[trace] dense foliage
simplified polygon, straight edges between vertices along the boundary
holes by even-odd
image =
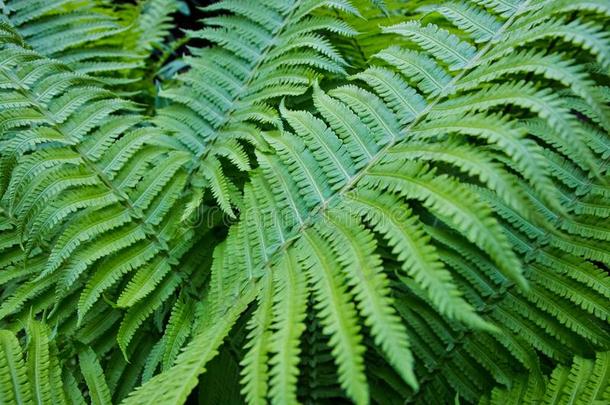
[[[17,404],[236,404],[357,403],[601,404],[610,402],[610,0],[226,0],[203,2],[180,0],[0,0],[0,403]]]

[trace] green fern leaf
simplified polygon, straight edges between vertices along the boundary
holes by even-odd
[[[111,403],[111,396],[105,380],[103,372],[96,354],[91,348],[88,348],[79,355],[80,367],[88,387],[92,404],[99,405]]]
[[[0,341],[2,345],[2,349],[0,352],[0,375],[2,380],[1,387],[3,398],[8,402],[19,404],[26,404],[32,402],[32,393],[27,379],[26,368],[19,343],[16,337],[10,332],[6,330],[0,330]]]

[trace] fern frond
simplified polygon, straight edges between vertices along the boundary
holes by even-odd
[[[270,349],[272,309],[273,285],[269,276],[269,280],[263,285],[264,292],[259,299],[258,306],[249,323],[250,335],[251,339],[248,344],[248,350],[241,363],[242,369],[242,378],[241,383],[243,386],[242,393],[245,397],[247,402],[253,404],[261,404],[266,402],[266,398],[268,394],[268,378],[269,380],[268,360]]]
[[[610,400],[608,387],[610,226],[608,75],[610,39],[606,32],[610,10],[606,0],[484,0],[412,3],[401,0],[325,0],[217,1],[200,10],[203,27],[182,34],[170,23],[178,12],[187,12],[181,0],[146,0],[121,5],[103,0],[0,0],[0,328],[4,349],[0,353],[0,392],[12,402],[183,403],[193,394],[199,402],[318,403],[558,402],[590,402]]]
[[[263,5],[237,1],[220,2],[209,6],[204,10],[211,12],[226,11],[230,15],[207,18],[208,27],[189,33],[191,37],[209,40],[218,46],[196,52],[194,57],[187,59],[191,70],[177,78],[181,86],[163,90],[161,95],[174,102],[171,114],[162,113],[158,121],[161,126],[171,131],[182,129],[176,135],[187,145],[200,144],[193,150],[198,157],[192,170],[209,179],[211,189],[225,212],[232,216],[231,202],[226,189],[231,187],[220,164],[209,167],[215,155],[224,155],[227,150],[236,150],[232,134],[236,128],[242,127],[248,131],[256,131],[260,124],[279,125],[278,114],[272,103],[274,99],[288,95],[299,95],[305,92],[314,78],[321,72],[344,73],[345,62],[326,37],[326,33],[350,36],[356,34],[349,26],[335,18],[318,18],[315,14],[320,8],[337,9],[352,13],[358,12],[346,1],[296,1],[271,3]],[[208,82],[200,79],[210,75],[216,79]],[[242,169],[249,166],[241,164]]]
[[[162,368],[166,369],[170,368],[178,354],[180,349],[190,335],[193,321],[193,302],[188,298],[179,299],[174,305],[167,326],[164,337],[164,344],[165,348],[163,358]]]
[[[3,398],[8,402],[19,404],[26,404],[32,402],[32,396],[31,389],[28,382],[25,365],[20,345],[16,337],[10,332],[6,330],[0,330],[0,340],[2,349],[0,352],[0,378],[2,379],[1,388]]]
[[[467,303],[459,298],[459,293],[454,287],[449,273],[445,271],[433,247],[429,244],[416,218],[408,207],[404,207],[403,217],[408,219],[402,219],[389,211],[394,207],[400,207],[400,202],[391,198],[380,199],[373,190],[369,190],[365,188],[349,196],[348,206],[354,208],[358,212],[362,212],[380,233],[384,234],[400,261],[404,262],[403,270],[414,278],[427,291],[432,301],[437,305],[441,312],[451,317],[457,317],[475,326],[486,327],[486,326]]]
[[[137,44],[132,48],[138,50],[149,50],[153,48],[161,48],[163,41],[172,27],[171,20],[171,14],[175,13],[179,7],[179,0],[146,0],[139,3],[140,12],[138,13],[137,20],[132,23],[134,28],[139,35],[137,37]]]
[[[166,372],[158,375],[149,380],[141,387],[137,389],[121,403],[128,404],[147,404],[153,401],[159,401],[173,403],[183,403],[189,393],[197,383],[197,376],[205,371],[205,366],[217,353],[218,348],[239,315],[256,296],[251,286],[243,292],[237,303],[233,302],[221,312],[216,312],[209,307],[206,319],[207,327],[202,327],[204,332],[195,337],[178,357],[174,365]]]
[[[96,405],[107,404],[111,402],[111,396],[100,365],[95,352],[90,348],[88,348],[79,355],[79,361],[82,372],[89,388],[89,393],[92,403]]]
[[[35,403],[42,404],[51,402],[51,390],[56,391],[62,391],[61,387],[51,386],[51,371],[50,356],[48,344],[48,332],[45,330],[46,326],[36,322],[31,322],[28,326],[28,335],[30,339],[28,346],[28,350],[27,367],[29,380],[33,389],[33,398]],[[57,372],[53,369],[53,373]]]
[[[7,330],[0,331],[0,335],[3,343],[0,352],[0,376],[3,380],[0,389],[3,401],[7,403],[24,404],[34,403],[39,404],[53,403],[54,404],[85,403],[82,394],[70,369],[65,367],[65,358],[60,357],[55,342],[47,325],[31,318],[26,320],[27,324],[27,344],[22,347],[17,337],[11,332]],[[88,391],[93,403],[110,403],[110,396],[104,384],[100,366],[95,358],[95,354],[90,348],[81,355],[81,365],[86,382]],[[24,355],[28,356],[24,362]]]
[[[549,382],[541,386],[537,381],[538,377],[530,375],[517,380],[514,386],[509,389],[494,388],[490,397],[484,397],[479,404],[494,404],[517,403],[529,404],[540,403],[593,403],[606,401],[608,394],[608,352],[601,352],[596,354],[596,359],[591,359],[579,357],[574,357],[571,367],[560,365],[553,370]]]
[[[372,239],[377,248],[385,249],[384,267],[393,270],[392,291],[401,291],[400,298],[394,305],[402,309],[410,296],[416,309],[426,303],[430,319],[414,320],[415,311],[402,312],[414,355],[424,357],[430,368],[419,377],[420,393],[413,393],[411,399],[430,397],[441,381],[451,381],[449,392],[460,392],[472,402],[492,380],[509,384],[514,373],[509,364],[516,359],[520,367],[537,368],[539,360],[528,344],[556,359],[563,359],[560,345],[605,347],[608,337],[599,329],[605,316],[596,303],[600,296],[579,293],[575,283],[568,293],[550,282],[547,288],[529,261],[539,256],[545,240],[577,257],[608,261],[589,240],[552,236],[548,224],[566,213],[545,149],[549,141],[536,138],[522,124],[524,117],[538,116],[550,130],[545,134],[570,147],[570,153],[588,175],[598,175],[596,154],[585,141],[572,135],[582,125],[566,107],[561,93],[541,87],[537,79],[510,80],[499,85],[493,68],[497,63],[501,72],[504,41],[513,38],[513,28],[528,24],[527,10],[538,10],[527,3],[484,3],[509,18],[503,19],[473,6],[468,21],[449,18],[460,31],[475,24],[473,15],[486,16],[494,34],[474,47],[441,27],[413,21],[385,29],[390,33],[402,35],[428,55],[395,46],[377,55],[390,66],[371,67],[355,77],[360,84],[339,87],[326,92],[315,84],[312,100],[316,112],[293,111],[282,105],[280,111],[295,133],[285,128],[265,135],[273,151],[256,153],[261,169],[253,173],[252,187],[245,187],[246,209],[255,207],[266,214],[244,216],[229,236],[226,248],[240,256],[237,260],[219,264],[228,271],[241,262],[243,283],[269,271],[282,272],[280,255],[293,251],[315,264],[317,273],[310,273],[312,294],[318,297],[325,291],[320,284],[322,270],[357,261],[357,252],[345,248],[356,235],[351,236],[340,249],[330,242],[330,249],[323,243],[329,235],[342,235],[327,222],[335,210],[353,212],[358,201],[354,229],[366,224],[387,237]],[[537,72],[558,87],[574,90],[599,111],[606,107],[583,91],[594,83],[573,58],[565,62],[541,70],[525,68],[522,72]],[[335,350],[339,381],[354,401],[358,378],[348,374],[343,355]],[[365,284],[349,278],[332,288],[335,302],[341,302],[343,294],[355,294],[360,301]],[[460,254],[449,259],[432,225],[459,236],[455,249]],[[491,201],[478,182],[499,193],[510,210],[525,220],[522,227],[506,219],[495,195]],[[262,235],[244,231],[261,225],[269,210],[277,211],[284,220],[268,225]],[[605,230],[576,226],[575,233],[605,240]],[[472,159],[455,157],[460,145],[456,139],[472,142]],[[451,367],[435,360],[446,349],[434,340],[451,345]],[[415,266],[412,252],[425,252],[433,265]],[[338,322],[334,333],[345,337],[354,334],[347,322]],[[582,304],[582,316],[572,318],[569,307],[571,298]],[[488,177],[493,173],[500,173],[504,189],[501,193]],[[335,317],[354,318],[354,309],[344,308]],[[399,219],[390,209],[408,204],[416,208],[402,210]],[[383,348],[382,331],[370,328],[377,343]],[[316,307],[324,320],[333,308]],[[402,376],[414,386],[409,369],[401,369]],[[568,57],[550,50],[550,57],[558,61]],[[513,236],[522,232],[532,236],[534,242]],[[459,175],[447,168],[447,162],[467,175]],[[462,376],[451,371],[468,364]],[[525,249],[534,249],[530,256],[518,257]],[[485,333],[489,331],[508,333],[508,337]],[[473,167],[489,159],[485,169]],[[408,159],[408,150],[422,150]],[[348,387],[344,384],[348,377],[355,382]],[[429,163],[414,162],[424,156]],[[577,36],[580,27],[570,24]],[[474,362],[490,373],[484,375]],[[517,336],[519,330],[527,331],[522,338]],[[350,365],[351,373],[361,367]],[[236,253],[239,246],[249,251]],[[520,107],[507,111],[507,105]],[[413,328],[423,335],[415,337]],[[270,192],[262,192],[266,183]]]
[[[465,2],[450,2],[434,10],[440,13],[459,29],[467,33],[476,43],[485,42],[492,38],[502,25],[493,15],[488,13],[485,9],[474,7]]]
[[[316,303],[324,333],[330,336],[330,344],[333,349],[332,353],[336,360],[339,376],[339,381],[351,399],[357,404],[369,403],[369,395],[364,372],[363,355],[364,349],[360,341],[359,328],[356,321],[356,312],[350,296],[340,284],[337,275],[333,270],[338,267],[330,255],[321,235],[314,230],[307,230],[304,235],[303,244],[299,249],[302,253],[302,260],[314,287]]]
[[[410,21],[410,22],[398,24],[384,29],[383,33],[395,33],[406,37],[412,40],[420,46],[426,51],[429,52],[449,67],[453,71],[464,68],[476,53],[476,49],[467,42],[461,41],[458,37],[439,27],[434,25],[422,26],[418,21]]]
[[[119,305],[133,306],[153,290],[196,240],[191,229],[178,230],[181,226],[181,215],[175,208],[184,203],[183,192],[187,179],[184,165],[190,161],[190,154],[174,149],[174,145],[165,141],[164,134],[133,111],[133,104],[117,97],[102,88],[92,79],[74,72],[59,62],[44,58],[24,49],[5,44],[2,52],[15,51],[2,67],[1,75],[7,84],[1,91],[9,97],[0,109],[14,118],[34,110],[44,118],[36,125],[17,119],[9,123],[2,135],[3,153],[3,173],[10,177],[3,189],[3,203],[17,234],[15,241],[27,240],[25,256],[19,259],[25,263],[30,255],[44,250],[47,260],[43,268],[33,267],[38,273],[9,294],[14,297],[4,302],[2,317],[18,312],[28,300],[38,299],[36,314],[54,305],[47,293],[54,283],[58,305],[86,280],[77,317],[81,323],[87,313],[105,292],[131,271],[137,270],[132,282],[122,286],[126,291],[112,291],[119,299]],[[167,293],[155,301],[157,307],[172,297]],[[139,313],[132,325],[140,325],[142,320]],[[166,158],[172,162],[168,165],[159,165]],[[24,103],[11,101],[13,96]]]
[[[270,362],[271,366],[270,375],[270,395],[274,404],[297,404],[297,383],[299,356],[301,352],[299,339],[306,327],[304,323],[306,314],[307,278],[293,254],[289,253],[282,258],[286,263],[283,267],[287,271],[276,273],[274,281],[277,285],[279,292],[275,294],[276,299],[273,310],[273,319],[276,332],[271,336],[272,346],[271,350],[275,352]]]
[[[76,0],[35,1],[26,3],[18,0],[8,0],[6,4],[9,20],[32,48],[45,56],[63,61],[80,73],[95,75],[109,83],[121,84],[134,80],[127,77],[130,72],[141,66],[143,57],[140,49],[127,47],[125,39],[129,32],[126,21],[122,21],[122,15],[110,7],[103,1],[93,0],[84,2]],[[123,77],[112,77],[113,70],[123,72]]]
[[[417,383],[412,372],[412,356],[409,346],[409,339],[403,326],[398,320],[392,305],[393,301],[388,295],[389,286],[386,278],[381,268],[381,261],[374,251],[375,245],[373,237],[364,227],[358,226],[354,228],[355,218],[347,218],[339,212],[327,212],[328,227],[323,227],[321,231],[325,234],[327,238],[332,238],[332,245],[335,253],[340,259],[344,269],[348,271],[349,284],[353,287],[359,311],[366,320],[366,325],[371,327],[371,331],[376,341],[387,356],[389,361],[399,372],[404,380],[413,387],[417,387]],[[343,250],[349,246],[348,254]]]

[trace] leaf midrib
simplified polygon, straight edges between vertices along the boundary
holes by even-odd
[[[444,97],[445,91],[452,89],[455,85],[468,71],[473,66],[485,55],[494,44],[513,23],[516,17],[529,7],[530,0],[525,0],[482,49],[475,54],[464,66],[460,72],[439,91],[437,96],[418,114],[415,115],[412,122],[400,131],[400,136],[394,138],[374,155],[372,159],[337,192],[319,203],[318,207],[312,209],[293,236],[287,239],[285,243],[276,248],[276,250],[270,254],[268,259],[262,266],[264,269],[270,267],[276,256],[290,247],[294,242],[300,238],[305,229],[315,225],[316,219],[325,213],[328,208],[336,200],[340,200],[344,198],[346,193],[350,191],[374,166],[380,162],[394,145],[406,138],[412,128],[422,120]]]
[[[199,160],[195,166],[193,172],[201,166],[201,162],[204,161],[209,154],[214,148],[215,144],[219,138],[218,135],[231,121],[232,115],[237,111],[237,107],[241,100],[249,94],[248,90],[257,76],[262,66],[265,62],[269,53],[274,49],[277,43],[276,39],[281,35],[290,22],[295,13],[301,4],[303,0],[297,0],[293,5],[284,19],[283,23],[273,32],[264,49],[260,54],[255,65],[251,68],[249,73],[245,80],[241,83],[241,88],[239,94],[233,98],[230,108],[225,111],[221,123],[216,127],[212,136],[212,140],[206,149],[196,156]]]
[[[87,168],[96,176],[109,191],[117,197],[119,202],[129,214],[131,220],[141,226],[146,235],[146,238],[156,245],[160,253],[170,259],[170,252],[168,247],[164,244],[153,230],[148,226],[143,217],[139,215],[128,195],[117,189],[114,184],[102,170],[76,145],[70,145],[69,148],[79,155]],[[33,98],[30,90],[23,86],[19,78],[12,71],[7,68],[0,66],[4,72],[14,83],[17,87],[17,91],[23,95],[37,109],[41,112],[48,121],[48,125],[57,130],[68,142],[71,138],[59,127],[55,120],[51,111],[45,106],[40,103],[37,99]],[[10,222],[14,224],[14,218],[8,217]],[[46,250],[50,250],[50,247],[40,246]]]

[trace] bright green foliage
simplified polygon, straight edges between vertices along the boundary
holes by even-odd
[[[73,366],[63,362],[57,351],[57,346],[46,325],[37,321],[29,320],[26,327],[27,335],[27,347],[22,347],[17,337],[11,332],[7,330],[0,330],[1,347],[0,352],[0,391],[2,395],[2,403],[11,404],[73,404],[86,403],[78,388],[72,386],[72,372],[77,370],[72,370]],[[91,348],[87,348],[80,356],[80,370],[86,381],[86,386],[91,403],[98,404],[105,404],[110,403],[110,395],[99,362]]]
[[[446,2],[394,0],[214,0],[198,11],[200,28],[179,33],[179,21],[201,1],[145,0],[124,4],[103,0],[0,0],[0,328],[0,403],[180,404],[184,402],[265,404],[332,403],[604,403],[610,401],[610,185],[610,3],[606,0],[458,0]]]
[[[217,46],[192,51],[194,55],[185,59],[190,68],[187,73],[177,76],[178,85],[163,89],[161,96],[173,102],[160,111],[156,123],[180,140],[194,155],[191,171],[194,183],[211,190],[221,209],[230,216],[234,216],[233,205],[239,205],[239,196],[234,184],[224,174],[220,159],[227,159],[240,170],[250,170],[248,158],[239,140],[250,142],[259,149],[266,149],[266,143],[259,133],[261,126],[281,126],[276,106],[269,104],[269,100],[276,101],[279,97],[300,95],[306,91],[314,78],[326,71],[330,76],[345,74],[345,61],[324,35],[328,33],[344,36],[352,36],[356,33],[345,23],[335,17],[319,17],[314,14],[320,9],[337,9],[352,13],[358,13],[347,1],[327,1],[275,0],[262,3],[239,1],[217,2],[205,8],[205,12],[222,14],[206,18],[206,26],[201,30],[187,33],[190,37],[207,40]],[[192,203],[198,205],[202,196],[200,191]]]
[[[177,1],[149,0],[140,2],[137,6],[112,7],[109,2],[102,0],[24,0],[11,0],[6,2],[4,13],[29,45],[40,54],[69,63],[71,68],[77,72],[96,76],[111,84],[125,84],[140,77],[130,73],[143,65],[152,47],[161,43],[169,28],[166,21],[168,15],[177,9]]]
[[[597,353],[596,359],[587,359],[576,356],[570,366],[558,365],[552,372],[549,378],[534,374],[516,381],[510,389],[495,388],[489,397],[482,398],[479,404],[569,404],[601,404],[610,401],[610,374],[608,352]]]

